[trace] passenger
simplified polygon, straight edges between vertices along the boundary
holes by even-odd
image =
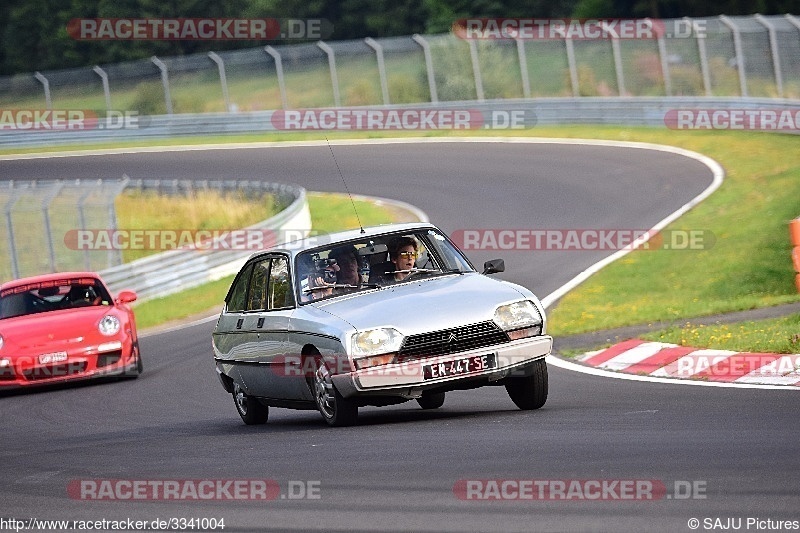
[[[351,245],[344,245],[333,249],[329,252],[328,257],[335,259],[339,268],[337,275],[337,284],[359,286],[361,279],[359,271],[359,258],[355,246]]]
[[[305,256],[303,264],[300,265],[300,271],[304,273],[300,282],[301,288],[301,301],[306,302],[314,300],[318,300],[328,296],[332,293],[332,288],[323,289],[319,287],[326,287],[333,284],[325,281],[322,275],[314,268],[312,255]],[[338,273],[339,269],[337,264],[330,265],[325,269],[333,273]],[[316,289],[318,290],[309,291],[309,289]]]

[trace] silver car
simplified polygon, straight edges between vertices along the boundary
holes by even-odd
[[[495,385],[505,386],[511,399],[522,410],[538,409],[547,402],[548,380],[545,358],[552,350],[552,338],[545,334],[546,322],[543,307],[535,295],[525,287],[486,276],[504,270],[503,260],[486,261],[482,274],[476,271],[459,249],[435,226],[425,223],[387,225],[309,238],[252,255],[232,283],[213,334],[214,360],[223,388],[232,395],[238,413],[246,424],[259,424],[267,421],[269,407],[318,410],[332,427],[354,424],[360,406],[386,406],[415,399],[424,410],[443,406],[446,392]]]

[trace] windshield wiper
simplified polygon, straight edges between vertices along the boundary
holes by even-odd
[[[429,272],[433,272],[437,273],[442,272],[438,269],[416,268],[411,268],[413,269],[401,270],[396,270],[392,272],[387,272],[384,274],[403,273],[408,273]]]
[[[373,283],[364,283],[359,285],[345,284],[335,284],[320,286],[315,287],[306,289],[302,292],[306,293],[310,293],[321,290],[349,288],[352,289],[367,288],[371,288],[379,289],[383,287],[379,284]]]

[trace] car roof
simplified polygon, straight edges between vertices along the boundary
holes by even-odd
[[[372,226],[361,229],[356,229],[315,236],[279,244],[273,247],[252,254],[248,260],[268,252],[276,252],[288,254],[293,258],[304,251],[327,245],[394,233],[424,229],[438,229],[435,225],[425,222],[414,222],[412,223],[397,223]]]
[[[89,278],[100,279],[99,273],[93,272],[61,272],[59,273],[52,273],[17,279],[0,284],[0,291],[33,283],[42,282],[47,282],[59,280],[70,280],[80,278]]]

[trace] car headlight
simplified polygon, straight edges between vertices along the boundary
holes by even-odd
[[[1,350],[4,344],[4,341],[2,335],[0,335],[0,348]]]
[[[11,360],[7,358],[0,358],[0,369],[3,369],[11,366]]]
[[[98,325],[98,329],[100,333],[106,336],[114,335],[118,333],[120,329],[120,322],[118,318],[112,315],[105,315]]]
[[[395,354],[400,348],[405,337],[399,332],[393,328],[377,328],[354,334],[352,340],[352,353],[354,357],[362,357],[359,359],[355,360],[356,368],[361,369],[384,364],[388,364],[392,362]]]
[[[525,300],[501,306],[497,308],[495,312],[494,321],[500,328],[506,332],[511,340],[539,335],[542,333],[542,328],[543,320],[536,306],[530,300]]]

